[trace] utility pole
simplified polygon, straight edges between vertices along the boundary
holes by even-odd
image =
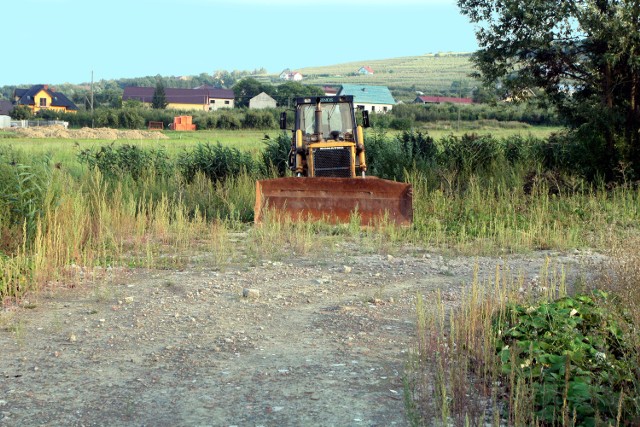
[[[91,82],[90,91],[91,97],[90,102],[91,112],[92,124],[92,128],[94,128],[94,102],[93,83],[94,78],[93,71],[92,69],[91,74]]]

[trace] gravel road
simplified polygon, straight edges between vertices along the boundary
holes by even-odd
[[[476,266],[481,277],[492,277],[497,265],[506,266],[526,282],[533,280],[546,263],[564,267],[569,280],[581,274],[594,255],[576,251],[569,253],[537,252],[524,255],[497,257],[450,257],[428,249],[411,248],[392,254],[360,254],[340,249],[316,258],[309,255],[290,261],[266,260],[214,269],[199,261],[181,270],[112,270],[74,288],[32,295],[19,307],[6,307],[0,315],[0,425],[53,426],[407,426],[403,401],[403,370],[415,336],[415,299],[420,293],[428,304],[439,289],[446,302],[454,305],[464,288],[470,286]]]

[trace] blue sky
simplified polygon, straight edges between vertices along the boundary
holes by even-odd
[[[5,45],[0,72],[0,85],[80,83],[90,81],[93,70],[95,80],[156,75],[194,75],[222,70],[251,70],[264,67],[270,72],[278,73],[283,69],[409,56],[440,52],[470,52],[477,49],[472,25],[460,14],[454,0],[126,0],[11,0],[3,2],[4,32],[11,44]]]

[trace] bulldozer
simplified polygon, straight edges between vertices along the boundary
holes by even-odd
[[[372,225],[382,220],[401,225],[412,224],[412,190],[410,184],[397,182],[366,175],[367,169],[363,128],[369,127],[368,111],[362,109],[361,124],[357,124],[353,96],[300,97],[295,100],[295,116],[293,128],[288,128],[286,111],[280,115],[280,129],[292,131],[291,147],[288,158],[288,164],[293,176],[256,181],[255,223],[261,222],[267,210],[286,215],[294,220],[323,220],[333,223],[348,223],[357,215],[362,225]]]

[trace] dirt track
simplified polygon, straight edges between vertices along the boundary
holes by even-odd
[[[507,265],[527,283],[539,273],[548,255],[553,266],[565,265],[569,279],[582,271],[582,264],[594,257],[584,253],[561,254],[544,252],[506,258],[444,257],[435,252],[413,248],[395,256],[335,254],[321,256],[319,263],[308,256],[293,262],[264,260],[257,265],[235,266],[216,272],[200,260],[182,271],[114,271],[93,283],[74,289],[32,297],[27,308],[3,310],[0,319],[0,425],[100,426],[115,425],[157,426],[198,425],[227,426],[407,426],[403,401],[402,371],[415,333],[415,299],[418,292],[431,302],[439,288],[446,303],[455,304],[465,286],[470,284],[476,263],[481,277],[492,277],[497,265]]]

